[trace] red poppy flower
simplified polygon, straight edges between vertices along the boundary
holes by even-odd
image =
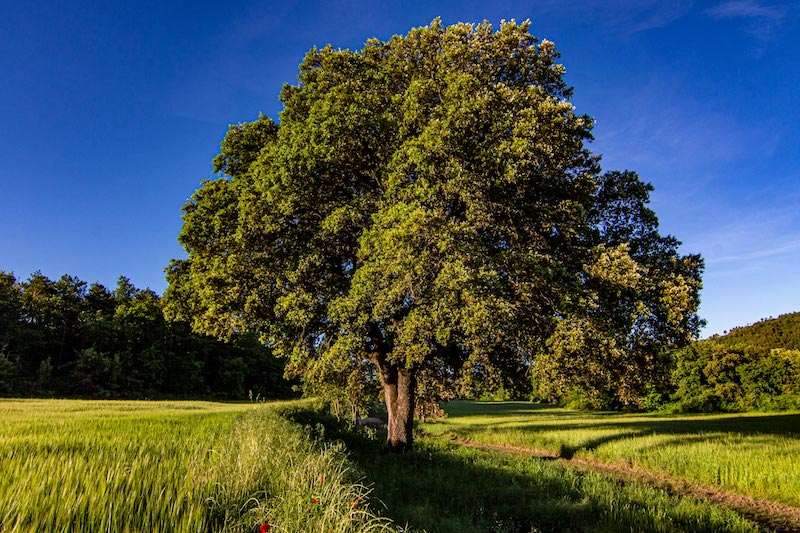
[[[319,483],[324,483],[324,477],[320,477],[318,480]]]
[[[355,502],[351,504],[353,509],[357,509],[358,505],[358,504],[359,503]]]
[[[260,527],[260,533],[264,533],[268,532],[271,528],[271,525],[267,523],[263,523]]]
[[[319,501],[315,498],[312,498],[311,503],[313,504],[317,504],[318,502]]]

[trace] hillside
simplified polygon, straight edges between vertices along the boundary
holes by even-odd
[[[768,350],[778,348],[800,350],[800,312],[781,315],[777,318],[769,318],[748,326],[734,328],[728,334],[721,336],[716,335],[708,339],[726,346],[746,346]]]
[[[772,319],[768,319],[749,326],[736,328],[724,336],[716,336],[696,342],[674,353],[675,366],[672,375],[673,381],[677,387],[673,396],[674,406],[678,411],[739,411],[785,409],[800,409],[800,313],[791,313]]]

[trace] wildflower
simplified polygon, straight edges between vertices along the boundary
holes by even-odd
[[[352,509],[356,509],[358,508],[358,504],[357,502],[353,502],[352,505]]]
[[[267,532],[271,529],[271,525],[268,523],[262,523],[260,527],[260,533],[265,533]]]
[[[324,477],[320,477],[318,480],[318,483],[324,483],[324,479],[325,479]]]
[[[317,498],[312,498],[311,503],[313,504],[317,504],[318,502]]]

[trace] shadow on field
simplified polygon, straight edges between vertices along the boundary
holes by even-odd
[[[477,450],[451,444],[438,439],[421,437],[416,440],[414,452],[400,455],[384,453],[381,444],[384,436],[339,423],[329,416],[307,412],[295,414],[294,419],[327,441],[342,441],[350,451],[350,458],[367,484],[373,487],[371,500],[385,503],[384,514],[399,524],[434,533],[492,532],[521,533],[553,531],[724,531],[720,514],[670,511],[674,504],[656,503],[654,493],[623,486],[616,482],[539,459]],[[657,504],[666,507],[656,513]]]
[[[588,411],[575,411],[546,404],[534,404],[527,402],[482,402],[458,401],[447,405],[445,409],[450,416],[458,418],[481,417],[540,416],[545,415],[549,423],[546,427],[553,429],[552,420],[565,419],[556,426],[561,429],[601,427],[638,428],[646,428],[646,432],[671,433],[724,432],[755,433],[764,433],[785,435],[800,434],[800,413],[750,414],[720,414],[716,415],[700,414],[663,415],[657,414],[629,414],[607,411],[596,412]],[[629,420],[609,421],[608,418],[621,418],[630,416]],[[529,427],[536,427],[544,424],[530,423]],[[525,423],[518,425],[509,420],[517,427],[526,427]],[[592,419],[597,420],[597,424],[592,423]]]
[[[540,415],[544,414],[562,417],[574,417],[576,412],[556,407],[550,404],[536,404],[525,401],[453,401],[446,405],[446,410],[451,416],[460,417],[498,417],[522,415]]]
[[[446,409],[453,418],[465,418],[468,423],[457,427],[458,436],[466,437],[496,428],[511,429],[525,433],[603,430],[603,436],[585,441],[574,447],[562,447],[560,456],[569,459],[579,450],[593,450],[604,444],[626,438],[648,435],[676,435],[685,436],[724,433],[748,435],[761,435],[800,436],[800,413],[780,413],[764,415],[727,414],[723,415],[691,415],[625,414],[614,412],[597,413],[562,409],[547,405],[538,405],[525,402],[452,402]],[[502,423],[469,423],[469,417],[480,417],[484,418],[505,417]],[[518,415],[519,421],[513,420]]]

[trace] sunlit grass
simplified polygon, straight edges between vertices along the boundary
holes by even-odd
[[[109,402],[42,400],[0,400],[0,532],[42,531],[137,531],[146,532],[257,531],[259,523],[270,522],[276,531],[323,531],[348,532],[390,529],[390,524],[370,512],[367,489],[354,481],[345,456],[336,448],[317,449],[304,430],[281,416],[281,412],[297,408],[297,404],[223,404],[204,402]]]
[[[423,437],[416,439],[414,452],[400,455],[383,453],[380,448],[380,437],[353,431],[339,425],[330,417],[308,414],[306,424],[324,423],[329,439],[343,439],[352,451],[351,459],[375,485],[374,496],[387,503],[386,513],[396,522],[433,533],[491,532],[500,533],[556,532],[569,531],[594,532],[756,532],[759,527],[733,510],[689,497],[682,497],[636,482],[621,483],[614,478],[597,473],[576,470],[561,462],[531,457],[525,454],[510,454],[464,447],[436,437]]]
[[[42,528],[53,531],[82,530],[158,530],[168,525],[176,531],[197,531],[206,528],[210,519],[202,500],[214,489],[214,480],[198,481],[198,473],[206,467],[211,450],[229,430],[236,417],[252,406],[203,403],[151,402],[107,402],[39,400],[21,401],[0,401],[0,521],[5,531],[24,531]]]
[[[464,448],[433,437],[420,437],[416,452],[399,456],[381,453],[380,441],[351,433],[313,410],[310,402],[262,404],[223,404],[204,402],[114,402],[15,400],[0,402],[0,532],[133,531],[210,531],[255,532],[264,521],[280,532],[400,531],[390,520],[432,533],[464,531],[756,531],[757,527],[731,510],[686,498],[679,498],[637,483],[621,483],[597,473],[576,471],[558,462]],[[676,476],[689,477],[700,471],[691,460],[693,454],[712,453],[708,475],[723,483],[747,478],[733,466],[747,450],[765,463],[796,452],[796,436],[790,430],[792,418],[783,419],[782,430],[760,431],[776,421],[754,417],[664,417],[591,414],[519,404],[454,404],[451,418],[423,427],[429,433],[452,434],[487,442],[526,445],[655,470],[673,468]],[[751,465],[748,470],[753,490],[780,479],[766,477]],[[383,519],[374,512],[376,498],[386,504]],[[780,437],[786,448],[776,447],[771,439]],[[787,478],[792,478],[792,465],[785,466]],[[328,435],[327,443],[311,435]],[[353,452],[347,456],[342,440]]]
[[[449,434],[483,443],[529,447],[568,457],[595,459],[609,463],[636,467],[647,471],[800,507],[800,413],[761,413],[710,415],[655,415],[582,412],[518,402],[452,402],[447,409],[450,416],[443,420],[424,425],[424,430],[435,435]]]

